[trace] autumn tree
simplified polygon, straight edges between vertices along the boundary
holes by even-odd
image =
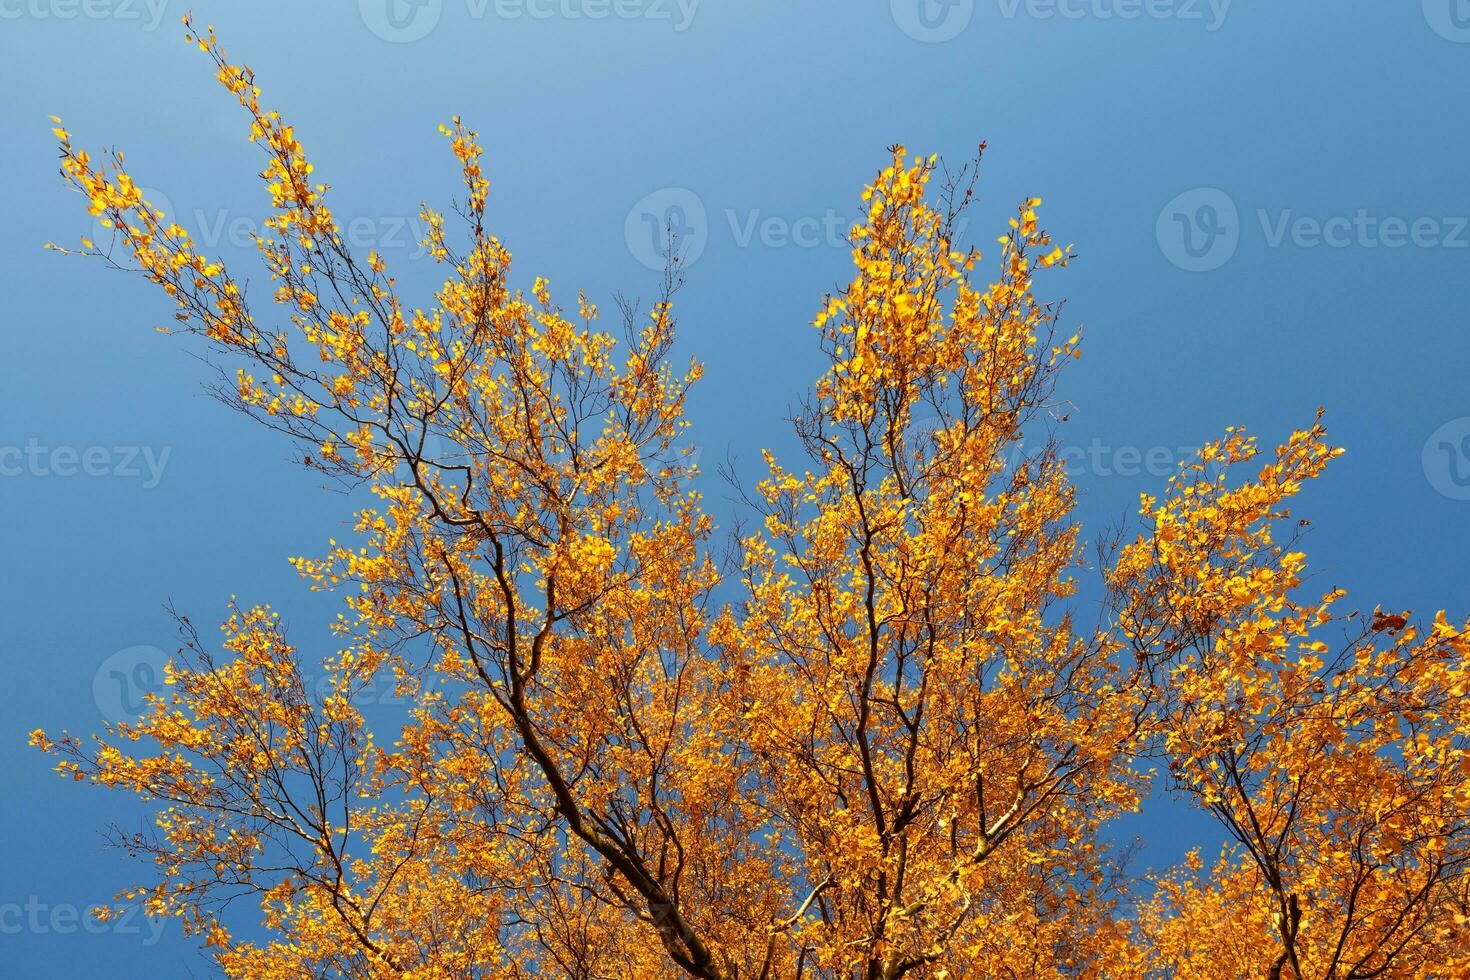
[[[1315,597],[1304,587],[1305,555],[1293,548],[1303,521],[1291,522],[1287,503],[1341,451],[1325,447],[1320,422],[1294,435],[1255,476],[1232,485],[1229,472],[1258,456],[1256,443],[1239,430],[1210,445],[1171,482],[1166,501],[1143,499],[1146,534],[1126,549],[1113,569],[1117,622],[1135,656],[1165,675],[1154,713],[1172,782],[1220,822],[1234,846],[1201,883],[1197,858],[1184,876],[1164,883],[1147,918],[1151,958],[1174,976],[1212,976],[1228,961],[1245,976],[1350,978],[1465,975],[1470,966],[1467,828],[1470,824],[1467,633],[1440,614],[1420,627],[1399,613],[1339,614],[1342,589]],[[1199,940],[1201,929],[1212,929],[1232,953],[1227,957]],[[1291,530],[1285,545],[1272,537],[1284,525]]]
[[[679,442],[698,365],[673,365],[675,262],[650,310],[620,304],[621,338],[605,330],[591,299],[558,306],[545,279],[514,287],[508,249],[486,229],[487,185],[477,136],[457,120],[443,129],[465,185],[452,219],[425,205],[426,245],[446,279],[422,308],[403,297],[383,257],[350,250],[293,128],[263,105],[255,77],[185,21],[248,120],[273,210],[255,243],[271,277],[274,312],[258,315],[241,280],[142,195],[119,154],[92,157],[58,127],[63,173],[110,235],[77,250],[146,276],[174,300],[178,328],[205,346],[222,400],[296,442],[308,467],[377,498],[356,515],[356,539],[294,562],[311,587],[339,591],[346,607],[325,657],[299,654],[268,606],[232,606],[216,645],[180,616],[184,643],[144,716],[92,738],[32,733],[66,776],[130,791],[157,803],[156,829],[115,839],[155,864],[153,878],[117,896],[182,920],[231,976],[254,977],[1305,977],[1467,976],[1470,836],[1470,640],[1445,617],[1340,613],[1343,593],[1310,594],[1287,503],[1335,455],[1318,420],[1245,478],[1256,444],[1235,430],[1182,468],[1161,500],[1144,497],[1137,531],[1101,550],[1099,600],[1082,596],[1092,566],[1055,443],[1057,372],[1080,348],[1033,279],[1068,262],[1025,201],[1000,241],[992,282],[954,233],[979,167],[951,173],[900,148],[863,194],[865,218],[851,230],[853,279],[819,307],[816,334],[829,363],[794,422],[805,459],[793,466],[766,454],[763,477],[742,491],[755,521],[723,560]],[[1220,821],[1230,844],[1207,870],[1202,857],[1143,882],[1131,876],[1109,821],[1142,806],[1154,774]],[[412,705],[403,723],[380,731],[361,713],[358,694],[386,678]],[[323,691],[302,679],[316,661],[330,678]]]

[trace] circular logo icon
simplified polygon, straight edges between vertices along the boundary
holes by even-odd
[[[94,701],[104,717],[111,723],[136,723],[148,709],[147,695],[161,695],[164,689],[165,667],[169,658],[161,649],[150,645],[139,645],[125,648],[116,652],[103,661],[94,675],[93,684]]]
[[[1470,43],[1470,0],[1422,0],[1422,7],[1425,18],[1430,27],[1440,36],[1457,43]]]
[[[671,445],[653,454],[651,460],[653,470],[664,469],[691,472],[698,468],[703,452],[703,445]]]
[[[640,199],[629,212],[625,221],[625,241],[633,257],[644,266],[655,271],[663,271],[671,262],[686,268],[694,263],[703,252],[708,242],[709,230],[705,206],[699,196],[687,188],[670,187],[655,191]]]
[[[1470,500],[1470,415],[1449,421],[1434,431],[1425,442],[1421,456],[1423,470],[1430,485],[1441,495],[1454,500]]]
[[[890,0],[891,15],[896,24],[906,35],[921,42],[936,43],[950,40],[964,31],[971,21],[974,11],[974,0]]]
[[[114,226],[110,227],[103,224],[104,220],[111,221],[110,217],[106,213],[95,216],[89,234],[89,239],[97,249],[108,255],[117,248],[126,249],[123,233]],[[170,223],[183,224],[168,196],[158,189],[150,187],[139,187],[140,196],[163,215],[162,221],[165,227]]]
[[[939,451],[939,436],[950,426],[950,420],[929,411],[922,414],[911,415],[904,438],[909,451],[926,459],[934,457]]]
[[[435,29],[442,13],[442,0],[359,0],[359,10],[361,18],[369,30],[381,39],[394,43],[408,43],[422,39]]]
[[[421,477],[427,481],[436,476],[449,480],[463,474],[444,473],[439,467],[471,465],[470,454],[462,447],[434,432],[422,433],[422,448],[419,443],[420,433],[409,433],[410,449],[421,454]],[[401,449],[395,445],[391,448],[397,458],[393,470],[393,479],[405,485],[413,485],[415,481],[414,469],[406,459],[401,458]]]
[[[1238,210],[1232,198],[1222,190],[1215,188],[1196,188],[1176,196],[1160,212],[1156,225],[1156,238],[1163,255],[1176,267],[1193,272],[1209,271],[1221,267],[1236,253],[1240,239],[1240,224]]]

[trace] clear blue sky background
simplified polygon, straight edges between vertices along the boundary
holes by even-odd
[[[1360,606],[1467,609],[1469,498],[1470,156],[1464,101],[1470,86],[1470,6],[1463,0],[1346,4],[1336,0],[1210,5],[1203,0],[922,0],[707,0],[681,10],[672,0],[428,0],[390,16],[383,3],[195,2],[194,9],[259,76],[270,101],[292,118],[342,216],[419,287],[432,273],[404,220],[457,191],[437,124],[458,112],[487,139],[493,220],[527,284],[536,273],[606,303],[615,291],[653,296],[642,217],[679,205],[701,250],[680,299],[683,350],[709,365],[691,410],[707,458],[789,445],[782,416],[819,370],[809,322],[823,293],[844,279],[848,255],[823,226],[845,227],[891,142],[961,161],[982,138],[991,145],[970,235],[985,248],[1022,196],[1043,196],[1045,222],[1082,257],[1046,285],[1086,334],[1086,351],[1060,392],[1076,406],[1061,436],[1077,453],[1083,515],[1095,529],[1135,508],[1137,491],[1162,485],[1161,461],[1238,423],[1275,440],[1325,405],[1332,437],[1350,450],[1304,501],[1317,527],[1307,546],[1321,587],[1346,586]],[[170,312],[151,286],[39,248],[86,234],[90,220],[58,178],[48,114],[61,115],[81,145],[126,147],[132,172],[227,260],[251,261],[237,237],[264,213],[240,114],[177,26],[184,6],[165,0],[0,0],[4,297],[0,429],[0,643],[5,665],[0,722],[0,975],[141,977],[206,975],[209,966],[169,923],[157,934],[139,919],[95,933],[77,923],[76,911],[107,897],[138,869],[100,844],[99,825],[139,826],[144,810],[120,796],[62,783],[23,741],[30,728],[90,730],[123,711],[174,639],[166,599],[207,628],[232,594],[284,608],[312,656],[331,606],[306,594],[286,562],[341,532],[349,506],[287,460],[288,446],[200,395],[201,372],[186,343],[151,332]],[[1215,833],[1199,818],[1163,800],[1127,828],[1150,839],[1141,864],[1162,866]]]

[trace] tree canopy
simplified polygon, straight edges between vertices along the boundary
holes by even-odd
[[[153,865],[152,877],[116,897],[183,920],[230,976],[420,978],[1377,977],[1470,976],[1470,643],[1464,622],[1400,612],[1351,613],[1342,590],[1312,591],[1291,499],[1337,457],[1319,417],[1272,449],[1234,428],[1198,452],[1091,561],[1057,443],[1037,438],[1055,418],[1057,373],[1081,348],[1033,284],[1073,259],[1039,225],[1037,199],[1022,202],[989,263],[956,242],[955,221],[972,199],[976,167],[953,173],[900,147],[862,193],[865,218],[851,229],[852,280],[820,304],[814,327],[828,364],[794,423],[803,459],[764,457],[762,478],[742,491],[752,522],[723,555],[682,446],[685,398],[702,368],[673,364],[675,261],[651,310],[621,304],[611,331],[588,296],[559,306],[546,279],[513,286],[510,251],[486,228],[487,183],[477,135],[457,119],[442,129],[464,183],[455,208],[421,212],[444,284],[420,306],[403,296],[383,256],[350,249],[292,126],[264,106],[253,74],[188,25],[247,119],[274,210],[255,241],[272,283],[269,310],[134,183],[120,153],[91,156],[57,123],[63,173],[112,238],[80,248],[160,285],[219,373],[218,396],[297,443],[306,466],[375,495],[356,515],[356,538],[294,562],[305,580],[346,603],[325,655],[299,653],[269,606],[232,606],[216,645],[181,617],[184,643],[144,716],[89,738],[32,733],[63,774],[156,801],[156,828],[116,839]],[[1113,829],[1161,786],[1218,820],[1229,845],[1140,881]],[[356,695],[387,678],[412,706],[402,724],[385,731],[365,719]],[[305,683],[320,662],[330,683]]]

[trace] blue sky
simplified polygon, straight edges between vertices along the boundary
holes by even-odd
[[[782,418],[820,369],[810,318],[848,267],[840,233],[892,142],[962,162],[982,139],[990,144],[969,234],[984,250],[1020,198],[1042,196],[1044,222],[1081,257],[1045,285],[1085,334],[1085,357],[1064,375],[1060,393],[1075,406],[1060,436],[1075,460],[1082,515],[1096,531],[1135,509],[1138,490],[1158,489],[1172,459],[1238,423],[1271,441],[1306,423],[1322,404],[1332,438],[1349,450],[1302,503],[1317,528],[1306,543],[1319,584],[1349,588],[1357,606],[1465,610],[1470,520],[1470,144],[1462,101],[1470,86],[1470,1],[1235,3],[1219,0],[371,0],[314,4],[194,2],[196,20],[216,25],[228,51],[256,69],[268,100],[292,119],[352,238],[380,249],[406,285],[428,289],[433,270],[414,245],[419,201],[447,202],[456,177],[436,126],[457,113],[483,132],[494,222],[527,284],[535,274],[600,301],[656,294],[649,221],[679,216],[697,253],[680,297],[681,351],[708,364],[690,409],[705,459],[791,445]],[[80,145],[125,147],[131,171],[213,250],[239,264],[265,204],[240,114],[196,50],[182,42],[175,0],[0,0],[5,312],[0,415],[0,641],[8,689],[0,702],[0,961],[17,975],[193,976],[209,968],[171,922],[86,927],[77,911],[112,895],[137,869],[101,846],[100,825],[138,826],[145,810],[122,797],[64,784],[23,741],[30,728],[89,730],[127,710],[175,642],[166,600],[204,625],[219,619],[231,594],[284,609],[308,650],[334,606],[305,592],[285,558],[315,552],[348,520],[348,504],[287,459],[290,448],[200,394],[201,370],[184,343],[151,332],[170,312],[148,284],[40,250],[88,234],[90,220],[58,177],[48,114],[62,115]],[[1199,818],[1161,800],[1128,826],[1151,841],[1140,862],[1162,866],[1214,832]],[[711,508],[724,518],[733,511],[713,485]]]

